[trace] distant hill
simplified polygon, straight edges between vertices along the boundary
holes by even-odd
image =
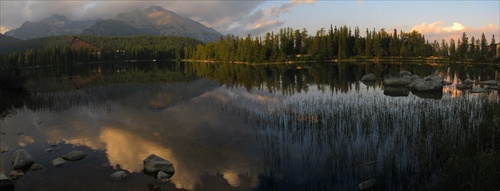
[[[9,36],[24,40],[44,37],[66,35],[78,35],[82,34],[100,36],[133,36],[137,35],[170,36],[179,36],[190,37],[205,42],[217,40],[222,36],[219,32],[200,23],[179,15],[171,11],[166,10],[158,6],[154,6],[144,10],[137,9],[133,11],[118,14],[115,18],[104,20],[74,21],[68,20],[64,15],[54,15],[38,22],[33,22],[27,21],[19,28],[4,33]]]
[[[27,21],[22,24],[22,26],[16,29],[6,32],[5,35],[11,36],[20,39],[25,40],[43,37],[53,36],[68,35],[74,35],[81,34],[84,29],[88,28],[93,25],[96,21],[95,20],[81,21],[73,21],[69,20],[64,16],[55,14],[41,21],[37,22],[33,22]]]
[[[12,44],[18,43],[22,42],[22,40],[9,36],[5,35],[0,33],[0,45],[5,46]]]
[[[73,36],[63,35],[65,36],[56,36],[44,37],[26,40],[19,40],[11,43],[3,42],[5,41],[0,41],[0,54],[6,54],[14,52],[23,52],[29,49],[37,50],[40,49],[51,47],[60,47],[69,46],[73,38]],[[2,35],[8,38],[13,38],[8,36],[4,35]]]

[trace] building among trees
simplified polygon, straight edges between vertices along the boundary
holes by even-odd
[[[100,58],[102,51],[102,49],[92,44],[77,37],[74,37],[70,45],[71,49],[76,50],[80,50],[85,49],[89,50],[91,55],[95,55],[99,58]]]

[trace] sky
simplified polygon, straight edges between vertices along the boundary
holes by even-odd
[[[190,18],[216,30],[224,34],[233,34],[243,36],[250,34],[254,36],[263,35],[267,32],[276,31],[284,27],[290,27],[294,29],[307,29],[310,35],[314,35],[321,28],[329,29],[330,25],[337,26],[349,26],[353,31],[356,26],[365,34],[366,29],[378,31],[383,28],[391,33],[395,28],[399,31],[409,32],[416,30],[425,35],[428,40],[459,39],[465,31],[469,38],[473,36],[478,40],[483,32],[490,43],[493,34],[496,41],[500,43],[500,1],[496,0],[473,1],[463,0],[454,1],[450,0],[435,1],[427,0],[402,1],[392,0],[388,1],[372,0],[347,0],[343,1],[323,0],[309,0],[255,1],[249,0],[241,1],[225,0],[221,1],[193,0],[177,1],[173,0],[167,1],[80,1],[76,0],[66,1],[61,0],[43,1],[0,0],[0,33],[20,27],[27,20],[34,22],[39,21],[53,14],[65,15],[69,20],[81,20],[102,18],[111,19],[119,13],[136,9],[143,9],[156,5]]]

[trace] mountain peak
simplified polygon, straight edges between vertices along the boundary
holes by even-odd
[[[146,12],[150,13],[158,11],[166,11],[163,7],[159,6],[153,6],[145,10]]]

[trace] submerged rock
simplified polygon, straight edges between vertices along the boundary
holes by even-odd
[[[61,158],[62,158],[69,161],[77,161],[82,159],[86,157],[87,155],[87,154],[81,151],[75,150],[73,151],[72,151],[66,154],[61,156]]]
[[[473,88],[472,87],[472,84],[457,84],[456,87],[457,89],[463,91],[469,89]]]
[[[497,81],[493,80],[487,80],[489,81],[484,81],[476,82],[476,84],[493,85],[494,86],[499,84]]]
[[[155,155],[156,154],[152,154],[146,158],[143,162],[144,166],[144,171],[148,173],[156,173],[160,171],[162,171],[166,173],[171,174],[173,175],[175,172],[175,170],[172,163],[169,161]]]
[[[13,181],[8,178],[8,177],[3,174],[0,174],[0,190],[5,191],[13,191],[15,190],[15,186]]]
[[[51,148],[47,148],[46,147],[45,152],[52,152],[54,150]]]
[[[9,152],[11,149],[10,148],[6,146],[2,146],[0,149],[2,154],[5,153]]]
[[[361,81],[375,81],[376,79],[376,78],[375,74],[371,73],[364,75],[361,79]]]
[[[159,171],[157,175],[157,179],[161,181],[168,181],[168,179],[169,179],[173,176],[172,174],[168,174],[162,171]]]
[[[470,79],[467,79],[463,81],[462,84],[471,85],[475,84],[473,83],[475,82]]]
[[[384,95],[391,96],[395,97],[408,96],[410,92],[410,90],[404,86],[387,86],[385,87],[384,88]]]
[[[499,86],[493,85],[488,85],[484,88],[487,89],[494,90],[498,90],[499,88]]]
[[[32,171],[36,171],[44,169],[45,167],[37,163],[36,163],[32,165],[31,164],[30,170]]]
[[[32,159],[30,154],[24,149],[18,149],[14,154],[12,158],[12,162],[13,166],[14,169],[18,169],[27,167],[31,166],[34,162],[34,160]]]
[[[66,161],[62,158],[60,157],[57,158],[53,160],[52,160],[51,164],[52,162],[52,165],[58,167],[64,165]]]
[[[473,93],[483,93],[487,92],[486,89],[478,87],[473,87],[471,91]]]
[[[118,171],[114,173],[110,176],[115,179],[119,179],[119,180],[127,178],[127,174],[123,171]]]
[[[376,180],[374,179],[370,179],[368,180],[367,180],[363,182],[361,182],[358,186],[359,190],[368,190],[374,188],[376,185]]]
[[[452,82],[446,81],[443,80],[442,83],[442,85],[452,85]]]
[[[16,180],[20,179],[24,177],[24,174],[22,170],[16,169],[18,170],[12,170],[9,175],[9,178],[12,180]]]
[[[442,91],[430,92],[420,92],[412,91],[412,95],[413,94],[418,97],[420,98],[427,99],[442,99],[443,95],[443,92]]]
[[[146,186],[146,190],[149,191],[161,191],[161,187],[159,186],[154,185],[150,183],[149,182]]]

